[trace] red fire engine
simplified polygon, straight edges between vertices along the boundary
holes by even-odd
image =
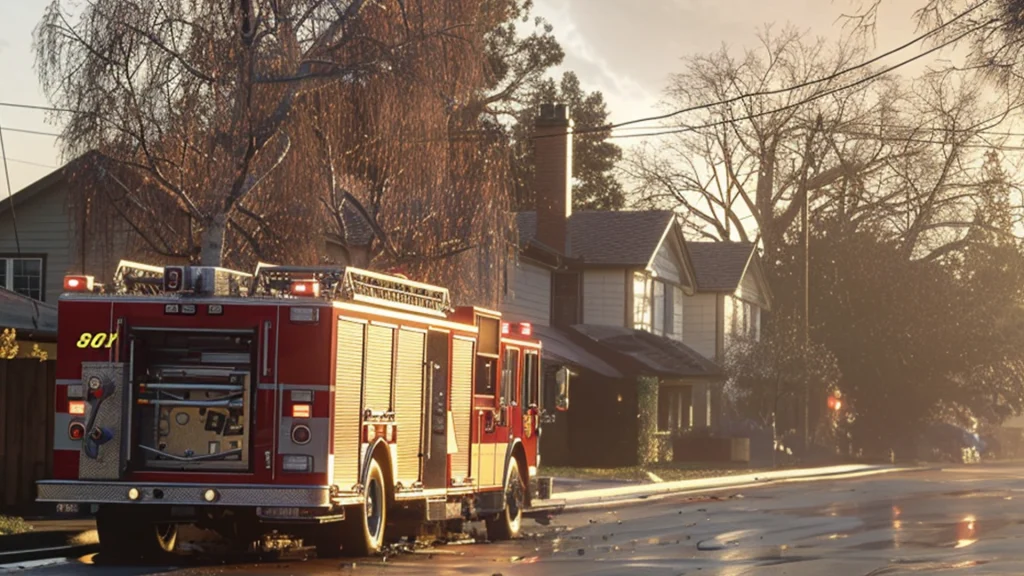
[[[425,526],[448,526],[469,519],[485,519],[490,539],[516,538],[530,495],[527,487],[536,470],[541,398],[541,347],[528,324],[503,324],[500,313],[477,307],[451,308],[447,289],[361,269],[259,265],[254,275],[215,267],[152,266],[122,261],[111,287],[105,291],[88,276],[66,276],[59,311],[54,478],[38,482],[38,501],[94,506],[103,554],[136,556],[173,550],[179,524],[193,523],[219,532],[237,542],[253,543],[273,528],[315,545],[319,554],[376,552],[386,541],[415,534]]]

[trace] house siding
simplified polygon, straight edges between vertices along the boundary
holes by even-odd
[[[679,259],[673,247],[673,243],[668,237],[660,246],[654,257],[652,269],[656,277],[674,283],[680,283],[681,277],[678,262]]]
[[[50,190],[40,191],[38,195],[16,207],[15,212],[21,253],[27,255],[45,255],[44,268],[45,282],[44,301],[56,304],[59,296],[63,289],[63,277],[72,265],[72,242],[69,221],[66,190],[58,187]],[[14,223],[11,213],[8,209],[0,217],[0,253],[7,255],[16,255],[19,251],[14,232]]]
[[[510,320],[530,322],[540,325],[548,325],[550,318],[551,294],[551,272],[544,267],[525,261],[521,261],[517,264],[512,262],[508,267],[508,291],[502,303],[501,310]]]
[[[710,293],[684,297],[682,318],[677,321],[682,323],[683,342],[688,346],[708,359],[714,360],[716,355],[717,326],[716,303],[718,295]]]
[[[760,305],[764,302],[762,293],[759,286],[754,273],[749,270],[744,276],[740,285],[735,295],[749,302],[756,303]]]
[[[626,281],[627,277],[625,269],[612,269],[608,270],[585,270],[583,276],[583,323],[602,325],[624,326],[626,318]],[[632,274],[628,279],[632,282]]]

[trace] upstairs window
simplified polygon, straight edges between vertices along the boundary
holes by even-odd
[[[635,273],[633,291],[634,305],[633,328],[643,330],[662,336],[672,336],[681,331],[681,326],[677,326],[681,317],[677,321],[677,313],[676,306],[682,306],[681,290],[677,287],[663,281],[654,279],[645,273]]]
[[[633,327],[636,329],[651,331],[653,318],[652,293],[652,280],[649,275],[643,272],[634,273],[633,284]]]
[[[0,287],[40,301],[44,300],[43,285],[43,258],[37,257],[0,257]]]

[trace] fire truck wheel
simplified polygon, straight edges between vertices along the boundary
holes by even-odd
[[[520,535],[523,511],[525,504],[525,491],[522,476],[519,471],[517,459],[512,458],[509,462],[505,484],[504,509],[496,518],[487,520],[486,523],[488,538],[493,541],[515,539]]]
[[[371,555],[379,552],[383,544],[387,515],[387,497],[383,471],[376,459],[371,462],[365,482],[363,505],[352,508],[351,513],[346,512],[347,517],[344,523],[345,532],[342,547],[346,554],[362,556]]]

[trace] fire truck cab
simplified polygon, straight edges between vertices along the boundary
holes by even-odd
[[[447,289],[361,269],[259,265],[254,274],[212,267],[154,266],[122,261],[111,287],[105,291],[88,276],[66,276],[60,301],[53,478],[38,482],[38,501],[93,506],[103,555],[137,557],[174,550],[179,524],[195,523],[251,548],[272,530],[316,546],[319,555],[374,553],[389,541],[415,536],[426,527],[456,528],[463,520],[483,519],[491,540],[517,537],[530,496],[529,482],[536,473],[541,416],[541,347],[528,324],[505,324],[498,312],[477,307],[452,308]]]

